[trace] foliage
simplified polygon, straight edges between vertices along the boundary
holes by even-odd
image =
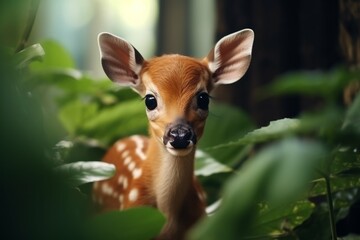
[[[0,127],[2,142],[1,152],[4,160],[0,172],[1,189],[4,194],[0,202],[3,207],[2,216],[5,223],[1,232],[3,239],[149,239],[160,231],[165,218],[155,209],[143,208],[92,216],[90,195],[87,188],[90,182],[109,177],[113,174],[113,166],[92,161],[99,160],[107,147],[118,138],[133,134],[146,134],[147,123],[143,103],[136,94],[127,89],[123,89],[104,79],[97,79],[76,69],[74,60],[64,48],[54,41],[45,41],[26,48],[15,54],[7,48],[0,48],[1,100],[0,110],[1,114]],[[265,90],[267,97],[284,94],[295,94],[319,98],[322,104],[316,110],[304,112],[298,119],[281,119],[273,121],[267,126],[256,129],[249,117],[239,110],[213,101],[204,136],[197,151],[196,172],[208,193],[209,204],[221,199],[220,209],[197,225],[189,235],[190,239],[325,239],[336,238],[336,223],[347,216],[350,208],[360,200],[360,153],[360,95],[346,108],[338,100],[342,93],[342,89],[359,76],[359,72],[336,68],[328,72],[298,72],[282,76]],[[351,234],[345,239],[357,239],[357,235]]]
[[[360,109],[360,94],[347,109],[336,103],[336,98],[331,95],[339,95],[342,89],[325,86],[327,76],[331,76],[333,85],[339,85],[344,86],[356,76],[339,68],[331,73],[309,75],[309,73],[289,75],[280,79],[271,86],[272,92],[277,93],[296,93],[313,95],[317,92],[323,99],[324,109],[305,113],[298,119],[281,119],[270,123],[269,126],[254,130],[236,141],[218,146],[219,151],[228,145],[239,146],[250,144],[257,144],[272,143],[261,150],[249,159],[233,178],[229,180],[224,186],[222,207],[210,218],[203,221],[192,233],[192,239],[257,239],[286,237],[290,239],[329,239],[331,235],[335,239],[335,224],[322,224],[324,214],[328,215],[335,222],[345,217],[350,206],[359,200],[359,172],[360,156],[358,152],[360,135],[358,129]],[[278,222],[270,220],[275,225],[267,224],[263,227],[261,223],[268,223],[264,220],[263,201],[270,212],[274,212],[281,207],[284,214]],[[299,222],[294,221],[291,217],[294,213],[294,209],[301,209],[295,217]],[[309,222],[322,227],[314,229],[309,226]],[[276,219],[275,213],[265,217]],[[314,85],[314,80],[323,83]],[[322,89],[317,91],[313,88],[317,87]],[[328,195],[328,202],[323,200]],[[294,206],[287,209],[283,206]]]
[[[137,240],[150,239],[156,236],[160,231],[165,221],[165,219],[162,214],[153,208],[147,207],[141,207],[124,210],[126,211],[114,211],[102,214],[85,222],[84,225],[85,230],[84,239],[96,240],[99,239],[128,239]]]
[[[56,168],[55,171],[62,175],[65,181],[71,186],[75,187],[86,183],[104,180],[107,179],[115,174],[116,169],[114,165],[103,162],[96,161],[92,162],[87,162],[77,161],[79,162],[64,164]]]

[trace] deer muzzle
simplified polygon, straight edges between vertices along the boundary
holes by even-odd
[[[195,133],[190,125],[182,121],[178,121],[176,122],[168,125],[168,126],[163,137],[163,144],[168,148],[166,149],[171,150],[172,154],[175,150],[175,152],[180,152],[183,150],[191,150],[196,143],[197,142],[197,138]]]

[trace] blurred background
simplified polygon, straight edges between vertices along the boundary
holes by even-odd
[[[203,57],[212,47],[214,41],[215,25],[215,1],[211,0],[189,1],[130,0],[80,0],[75,2],[70,0],[60,1],[50,0],[41,2],[34,30],[33,39],[51,38],[61,42],[74,56],[80,69],[99,75],[103,74],[99,61],[99,54],[97,44],[97,35],[102,32],[109,32],[126,39],[138,49],[144,57],[148,58],[166,53],[177,53]]]
[[[351,51],[356,51],[356,44],[348,40],[340,41],[349,34],[355,35],[359,28],[359,19],[356,1],[334,0],[308,0],[291,2],[277,1],[199,0],[195,1],[187,0],[182,1],[168,0],[95,0],[62,1],[48,0],[41,3],[32,34],[32,41],[36,42],[40,39],[53,38],[63,44],[74,55],[78,67],[97,76],[104,76],[100,66],[96,40],[99,33],[105,31],[123,37],[132,43],[146,58],[167,53],[178,53],[198,57],[205,56],[217,40],[230,33],[246,28],[252,28],[256,35],[252,63],[248,72],[243,79],[234,85],[223,87],[215,94],[217,98],[242,108],[250,114],[256,123],[263,125],[274,119],[297,116],[302,109],[316,105],[315,99],[283,98],[261,101],[258,97],[258,89],[274,80],[278,76],[289,71],[304,70],[325,70],[341,64],[354,64],[355,60]]]

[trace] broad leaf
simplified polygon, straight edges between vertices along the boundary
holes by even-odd
[[[360,235],[352,234],[350,234],[346,236],[341,238],[343,240],[360,240]]]
[[[260,209],[259,214],[255,221],[252,239],[261,239],[265,236],[269,237],[274,236],[285,235],[294,230],[298,226],[302,224],[303,222],[309,218],[315,206],[314,204],[306,200],[302,200],[289,204],[276,207],[271,207],[271,205],[264,203],[260,204]]]
[[[50,41],[45,41],[40,44],[43,48],[45,52],[45,54],[44,58],[42,62],[35,62],[31,64],[31,69],[37,71],[47,71],[50,69],[56,69],[73,68],[75,67],[75,63],[70,53],[62,46],[58,43],[54,41],[48,40]]]
[[[254,125],[251,121],[248,115],[236,108],[223,104],[215,103],[210,106],[210,113],[207,120],[204,135],[199,142],[199,147],[204,150],[209,154],[220,162],[232,166],[236,166],[238,163],[249,150],[249,148],[244,149],[242,146],[227,145],[219,151],[216,146],[221,146],[225,143],[231,142],[237,140],[246,133],[254,129]]]
[[[337,150],[334,155],[334,159],[331,164],[331,174],[334,175],[343,175],[341,176],[347,175],[356,174],[360,175],[360,154],[356,148],[348,147],[342,147]]]
[[[33,61],[36,60],[41,60],[43,59],[45,54],[44,50],[40,44],[34,44],[24,49],[16,54],[15,57],[16,64],[18,68],[22,68],[25,67]]]
[[[209,109],[210,113],[207,119],[206,126],[204,131],[204,135],[199,143],[202,149],[215,146],[238,139],[246,133],[252,130],[255,126],[251,121],[249,116],[244,112],[240,110],[229,105],[217,103],[211,104]]]
[[[353,129],[359,136],[360,134],[360,94],[357,94],[357,96],[352,104],[349,108],[346,114],[343,126],[344,129]]]
[[[342,123],[343,117],[342,117],[344,113],[342,109],[335,105],[330,104],[319,111],[309,113],[305,113],[301,115],[300,122],[300,127],[302,132],[307,133],[314,134],[319,137],[323,138],[329,141],[330,140],[336,139],[336,137],[339,133],[341,129],[340,127]]]
[[[164,216],[156,209],[147,207],[142,207],[140,208],[134,208],[123,211],[112,211],[97,216],[89,220],[84,226],[84,232],[87,234],[85,239],[96,240],[100,239],[105,240],[113,240],[126,239],[137,240],[152,239],[159,234],[162,227],[165,222]]]
[[[248,133],[244,136],[236,141],[218,145],[213,148],[214,150],[224,148],[231,146],[237,146],[253,144],[260,143],[281,138],[289,135],[293,134],[300,129],[300,120],[294,119],[284,118],[286,119],[282,119],[270,122],[269,126],[262,127]]]
[[[321,240],[327,240],[331,239],[331,233],[329,221],[329,215],[328,208],[323,204],[317,204],[313,210],[311,217],[300,226],[296,230],[290,234],[289,238],[283,238],[289,240],[293,240],[297,239],[302,240],[312,239]]]
[[[134,134],[146,134],[146,130],[148,125],[148,121],[146,116],[144,107],[142,103],[139,99],[131,100],[120,103],[97,112],[97,114],[87,119],[83,123],[80,129],[80,134],[88,137],[96,139],[103,145],[107,146],[119,138],[127,136]],[[68,115],[68,118],[71,118],[71,115]]]
[[[314,71],[305,71],[286,74],[282,76],[276,81],[268,88],[266,90],[267,95],[271,94],[275,95],[294,94],[299,94],[315,96],[320,96],[326,99],[336,99],[343,89],[358,73],[354,72],[352,73],[342,68],[338,68],[328,72]]]
[[[314,176],[315,168],[318,167],[320,160],[325,156],[326,152],[323,146],[318,142],[293,139],[286,139],[275,144],[269,146],[257,154],[253,159],[249,159],[237,175],[232,178],[225,186],[223,200],[221,208],[212,217],[205,220],[195,230],[192,235],[192,239],[242,239],[251,234],[250,230],[254,223],[256,218],[257,204],[265,200],[274,205],[272,206],[279,206],[290,203],[304,193],[308,186],[310,179]]]
[[[201,150],[197,150],[195,155],[196,159],[195,164],[195,175],[200,176],[209,176],[218,173],[230,172],[233,170],[232,169],[225,165],[220,163],[205,152]]]
[[[360,180],[359,175],[352,175],[354,176],[341,177],[337,177],[331,178],[331,186],[332,192],[338,192],[353,189],[360,188]],[[326,195],[326,190],[325,181],[321,179],[318,179],[315,184],[309,193],[310,196],[313,197],[324,195]]]
[[[238,143],[243,144],[250,144],[259,143],[267,141],[276,139],[292,134],[297,130],[298,130],[300,125],[300,121],[297,119],[292,119],[284,118],[286,119],[281,119],[276,121],[272,121],[268,126],[257,129],[249,133],[239,140]]]
[[[59,117],[61,122],[67,131],[72,135],[79,134],[85,123],[94,117],[95,117],[98,112],[98,105],[95,103],[84,103],[78,100],[74,100],[76,101],[70,102],[61,108],[59,112]]]
[[[81,161],[73,163],[65,164],[56,168],[56,172],[63,176],[65,181],[69,183],[72,186],[78,186],[83,184],[102,180],[107,179],[111,177],[115,174],[116,169],[114,165],[103,162],[93,161],[95,162],[79,162]]]

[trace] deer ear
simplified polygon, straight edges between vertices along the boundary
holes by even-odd
[[[121,38],[108,33],[101,33],[98,38],[99,47],[101,56],[101,60],[102,66],[107,76],[113,81],[121,85],[133,87],[137,91],[139,91],[141,87],[140,77],[140,73],[144,60],[140,53],[129,43],[125,40]]]
[[[219,40],[211,51],[205,59],[212,74],[213,81],[215,85],[220,84],[229,84],[234,82],[240,79],[244,75],[248,68],[250,64],[253,41],[254,41],[254,32],[250,29],[245,29],[226,36]]]

